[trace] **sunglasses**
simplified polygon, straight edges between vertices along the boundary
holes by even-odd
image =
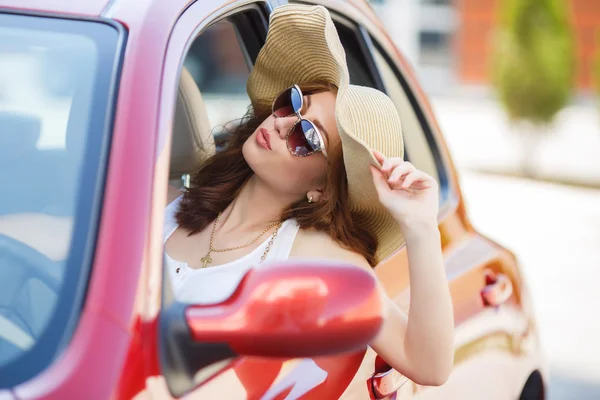
[[[318,129],[312,121],[301,117],[300,111],[303,106],[303,94],[301,90],[297,85],[293,85],[279,94],[275,99],[272,106],[272,113],[277,118],[281,118],[296,115],[298,119],[291,128],[286,137],[286,141],[288,149],[294,156],[305,157],[318,152],[322,152],[325,157],[327,157],[323,137]]]

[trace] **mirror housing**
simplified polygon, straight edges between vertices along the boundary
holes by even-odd
[[[330,262],[294,259],[289,261],[266,264],[247,272],[234,293],[224,303],[209,305],[190,305],[171,300],[168,292],[160,315],[159,332],[159,351],[161,370],[173,395],[180,396],[210,377],[198,372],[209,366],[240,356],[251,356],[293,358],[323,356],[355,351],[365,348],[375,337],[381,328],[383,321],[383,301],[373,274],[357,266]]]
[[[200,342],[227,343],[237,354],[268,357],[309,357],[353,351],[366,346],[380,330],[382,323],[382,300],[374,277],[367,271],[355,266],[319,262],[294,260],[249,270],[235,292],[224,304],[205,306],[191,305],[186,309],[185,316],[193,340]]]

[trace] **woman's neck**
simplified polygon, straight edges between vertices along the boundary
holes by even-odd
[[[242,230],[247,231],[253,231],[263,229],[267,226],[279,220],[283,212],[293,201],[293,199],[287,198],[266,185],[255,176],[254,174],[243,187],[238,195],[226,209],[222,212],[220,227],[220,231],[225,232]]]

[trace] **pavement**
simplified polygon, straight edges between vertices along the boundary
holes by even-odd
[[[559,115],[551,132],[541,139],[531,164],[538,181],[519,177],[522,144],[497,104],[491,99],[434,97],[432,103],[458,169],[468,212],[478,230],[515,252],[519,259],[530,288],[541,332],[541,339],[551,374],[549,400],[600,400],[600,321],[598,309],[600,305],[600,190],[589,187],[600,187],[600,110],[590,103],[572,105]],[[567,182],[568,185],[547,182]]]

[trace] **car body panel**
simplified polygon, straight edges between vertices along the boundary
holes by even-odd
[[[94,390],[85,398],[172,398],[160,373],[157,345],[157,320],[161,305],[162,230],[169,163],[171,124],[181,62],[194,33],[214,17],[249,2],[243,1],[204,0],[200,2],[180,0],[53,2],[51,6],[39,0],[0,0],[0,7],[81,16],[100,16],[118,21],[127,29],[127,43],[120,83],[96,255],[86,301],[76,332],[64,353],[47,371],[13,390],[19,398],[64,399],[73,394]],[[459,180],[431,107],[410,65],[397,49],[369,5],[363,1],[317,1],[358,21],[379,41],[407,80],[430,126],[449,177],[450,199],[440,213],[440,230],[447,272],[455,307],[456,337],[455,368],[447,384],[439,388],[424,388],[409,382],[403,384],[396,396],[398,400],[412,398],[416,392],[424,399],[458,398],[471,390],[473,396],[483,392],[516,397],[531,370],[542,369],[531,305],[519,295],[527,292],[513,255],[476,232],[469,222],[460,191]],[[369,348],[357,353],[309,359],[273,360],[245,357],[203,373],[203,383],[185,398],[227,398],[270,399],[301,396],[305,399],[365,399],[373,397],[369,379],[376,373],[377,355]],[[409,283],[407,254],[405,248],[374,270],[391,298],[406,312],[409,308]],[[513,295],[500,307],[484,307],[480,295],[489,270],[506,275],[513,284]],[[471,385],[473,380],[479,380],[480,386]],[[272,7],[280,3],[273,1],[267,4]]]

